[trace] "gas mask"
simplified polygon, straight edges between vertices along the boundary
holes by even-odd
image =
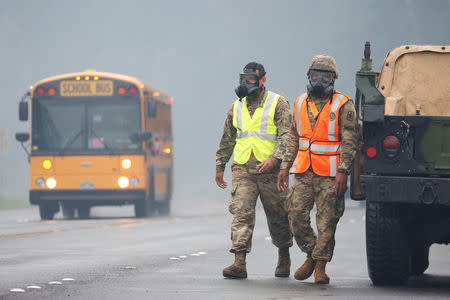
[[[256,73],[254,70],[250,70],[246,69],[243,71],[245,72],[240,74],[240,78],[239,82],[240,84],[235,90],[236,95],[240,98],[243,98],[248,96],[252,97],[256,97],[261,92],[262,88],[263,87],[259,87],[259,82],[260,78]]]
[[[309,82],[307,86],[308,93],[312,95],[313,97],[324,98],[328,97],[334,89],[334,73],[327,71],[311,70],[309,76]]]

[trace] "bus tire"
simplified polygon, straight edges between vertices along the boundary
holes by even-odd
[[[167,168],[166,176],[167,180],[167,185],[166,189],[167,193],[166,198],[164,201],[158,201],[157,204],[157,209],[159,214],[165,216],[169,215],[170,213],[170,209],[172,189],[172,170],[171,168]]]
[[[73,219],[75,215],[75,208],[64,204],[62,204],[62,209],[63,215],[65,219]]]
[[[149,205],[149,199],[139,199],[141,200],[136,200],[135,204],[134,202],[135,215],[137,218],[141,218],[148,217],[149,215],[150,210]]]
[[[374,285],[400,285],[407,282],[409,275],[408,251],[407,236],[404,227],[401,221],[401,207],[395,204],[374,202],[368,201],[366,208],[366,247],[369,276]]]
[[[168,198],[167,200],[158,202],[157,205],[157,209],[159,214],[165,216],[169,215],[170,213],[170,202]]]
[[[43,203],[39,205],[39,210],[40,216],[42,220],[51,220],[54,218],[55,210],[53,206],[48,204]]]
[[[88,219],[90,216],[90,206],[86,205],[84,205],[77,208],[78,217],[81,219]]]

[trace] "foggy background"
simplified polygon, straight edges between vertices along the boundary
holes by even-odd
[[[234,89],[238,83],[238,74],[248,61],[257,61],[265,66],[267,73],[266,87],[286,97],[292,105],[306,85],[306,70],[313,55],[324,53],[335,56],[340,74],[336,84],[337,89],[354,97],[354,75],[360,66],[365,41],[371,41],[374,70],[380,70],[385,54],[392,48],[405,44],[450,44],[450,0],[422,1],[403,0],[395,1],[275,1],[261,0],[253,1],[237,0],[209,1],[205,0],[175,1],[16,1],[0,1],[0,92],[1,98],[0,121],[0,199],[27,198],[29,186],[29,168],[25,153],[14,139],[15,132],[29,130],[29,122],[18,122],[18,102],[29,87],[45,77],[91,69],[134,76],[169,93],[175,100],[173,106],[173,121],[175,148],[175,198],[189,201],[210,198],[222,198],[227,202],[229,190],[220,190],[214,183],[215,165],[215,154],[222,132],[222,126],[226,113],[235,99]],[[226,179],[230,181],[230,170],[227,164]]]

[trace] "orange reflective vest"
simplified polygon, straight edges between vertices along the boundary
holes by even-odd
[[[304,173],[311,167],[315,174],[322,176],[329,176],[333,177],[337,174],[340,161],[341,143],[339,136],[339,110],[345,103],[351,99],[347,96],[338,92],[334,92],[332,99],[325,104],[317,119],[314,129],[313,131],[311,125],[308,113],[308,94],[306,93],[299,96],[295,103],[295,116],[297,131],[299,138],[299,147],[297,156],[290,170],[291,173]]]

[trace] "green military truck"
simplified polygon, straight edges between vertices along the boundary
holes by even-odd
[[[450,243],[450,46],[401,46],[388,53],[384,62],[381,73],[372,71],[372,62],[370,58],[370,43],[366,42],[361,70],[356,73],[356,89],[355,106],[359,117],[361,133],[361,150],[354,162],[351,179],[351,198],[355,200],[366,200],[366,245],[369,276],[375,285],[405,284],[409,277],[423,274],[428,267],[429,248],[433,243],[446,244]]]

